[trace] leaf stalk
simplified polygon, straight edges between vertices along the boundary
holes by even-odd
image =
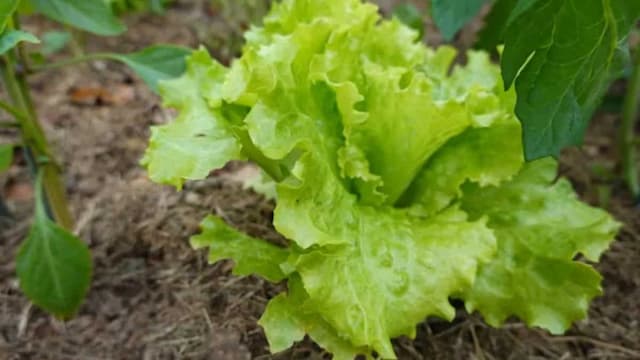
[[[624,181],[635,199],[640,198],[640,185],[636,154],[636,147],[635,126],[638,115],[638,107],[640,103],[640,49],[635,51],[634,58],[633,73],[629,80],[627,93],[624,104],[620,136],[622,169]]]
[[[6,106],[2,108],[11,113],[20,125],[21,129],[22,141],[26,148],[28,154],[32,155],[34,159],[48,159],[43,162],[33,160],[34,172],[42,171],[42,181],[46,196],[49,209],[54,220],[61,226],[67,229],[73,229],[73,221],[70,213],[59,166],[54,162],[45,134],[38,120],[37,114],[27,85],[24,73],[16,70],[17,59],[21,54],[15,51],[10,51],[0,62],[0,75],[9,97],[14,105]]]
[[[81,63],[98,60],[113,60],[113,55],[108,53],[94,53],[92,54],[86,54],[63,60],[47,64],[39,65],[32,65],[29,69],[29,73],[35,73],[47,70],[57,69],[60,68]]]

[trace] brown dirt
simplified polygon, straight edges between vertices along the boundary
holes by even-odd
[[[325,359],[329,357],[308,340],[283,353],[271,356],[258,321],[267,301],[282,289],[254,277],[238,278],[231,275],[229,261],[207,266],[205,253],[191,251],[187,238],[197,231],[199,219],[212,212],[222,216],[235,226],[255,235],[279,241],[270,224],[272,204],[242,187],[230,175],[239,167],[235,164],[204,181],[189,183],[182,193],[149,182],[137,164],[146,145],[149,125],[166,122],[172,115],[159,107],[159,100],[118,64],[96,63],[91,66],[55,71],[35,77],[31,83],[42,121],[66,169],[67,186],[80,235],[90,244],[95,263],[95,276],[88,298],[75,319],[62,324],[30,305],[17,288],[13,259],[27,228],[31,193],[11,197],[10,206],[19,220],[0,228],[0,359],[212,359],[219,360],[266,359]],[[478,316],[460,313],[453,324],[432,320],[420,324],[416,340],[398,339],[395,343],[400,359],[640,359],[640,213],[611,173],[615,172],[615,149],[613,145],[618,117],[601,113],[592,127],[583,150],[570,150],[564,156],[562,170],[588,202],[606,205],[626,226],[598,266],[604,277],[604,295],[593,302],[589,319],[577,323],[565,336],[551,336],[537,329],[528,329],[516,320],[497,330],[486,326]],[[181,4],[166,17],[136,16],[128,19],[132,32],[118,39],[88,39],[88,50],[111,49],[127,52],[158,41],[195,46],[202,31],[190,25],[207,20],[224,27],[224,19],[208,20],[197,7]],[[107,106],[74,104],[68,94],[72,88],[97,87],[109,89],[131,87],[135,98],[125,104]],[[0,183],[6,190],[29,182],[23,162],[19,162]],[[36,32],[51,28],[53,24],[34,18],[28,24]]]

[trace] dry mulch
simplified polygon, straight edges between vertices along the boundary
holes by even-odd
[[[75,319],[62,324],[35,308],[20,294],[14,272],[14,254],[28,226],[30,195],[22,186],[29,180],[23,163],[18,163],[0,185],[23,192],[8,203],[19,220],[0,228],[0,359],[207,359],[226,360],[259,359],[325,359],[330,357],[307,340],[284,353],[270,356],[263,332],[256,323],[269,299],[282,289],[255,277],[239,278],[230,275],[231,262],[207,265],[205,253],[191,250],[187,238],[197,232],[199,220],[214,212],[248,233],[277,241],[279,237],[270,224],[273,204],[239,185],[236,175],[243,165],[233,164],[204,181],[189,183],[182,192],[150,183],[137,164],[146,145],[149,126],[167,121],[172,113],[160,108],[158,99],[123,67],[116,64],[96,63],[90,66],[52,72],[35,77],[31,83],[42,121],[66,169],[67,186],[80,235],[90,244],[95,263],[94,282],[85,303]],[[579,322],[564,336],[553,337],[538,329],[528,329],[515,320],[498,330],[486,326],[479,317],[461,312],[452,324],[432,319],[419,325],[417,340],[398,339],[395,343],[400,359],[640,359],[640,211],[632,205],[620,184],[605,174],[614,171],[616,116],[601,114],[595,121],[583,150],[570,150],[564,156],[562,169],[587,201],[606,205],[626,226],[598,266],[604,277],[604,295],[593,302],[589,319]],[[122,39],[90,39],[88,48],[130,51],[158,41],[196,46],[200,32],[190,25],[208,16],[185,4],[171,11],[167,17],[139,16],[128,19],[132,31]],[[87,86],[117,91],[127,88],[126,104],[77,103],[68,93]],[[36,18],[28,23],[36,33],[53,25]],[[224,28],[224,21],[206,19]]]

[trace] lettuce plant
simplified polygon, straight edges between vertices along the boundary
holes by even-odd
[[[242,234],[212,215],[202,222],[202,233],[192,238],[194,248],[209,247],[211,262],[233,258],[237,275],[255,274],[273,282],[287,281],[287,290],[270,301],[261,320],[273,352],[284,350],[307,335],[340,359],[350,359],[359,354],[369,357],[396,358],[390,338],[416,335],[416,325],[431,315],[451,320],[455,313],[449,298],[461,298],[469,311],[479,311],[489,324],[498,326],[510,316],[560,334],[574,321],[585,317],[590,299],[601,293],[599,274],[581,258],[596,262],[613,238],[619,226],[607,213],[579,202],[568,181],[556,178],[557,164],[552,157],[524,163],[521,127],[514,113],[515,91],[504,91],[500,70],[483,52],[468,52],[466,66],[452,65],[457,52],[446,46],[433,51],[414,41],[416,33],[396,20],[381,20],[376,6],[356,0],[289,0],[275,5],[262,26],[248,30],[243,55],[228,68],[211,59],[205,49],[192,53],[183,77],[162,83],[160,91],[167,106],[178,109],[180,115],[169,124],[153,128],[150,145],[143,160],[153,180],[180,187],[185,180],[200,179],[231,160],[248,160],[260,166],[276,183],[275,229],[290,241],[285,248]]]

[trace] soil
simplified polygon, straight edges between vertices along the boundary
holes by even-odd
[[[94,280],[87,299],[74,319],[61,323],[31,305],[20,293],[15,275],[15,253],[28,228],[33,194],[24,162],[19,157],[8,175],[0,178],[0,186],[16,219],[0,226],[0,360],[35,359],[204,359],[227,360],[260,359],[327,359],[331,357],[307,339],[282,354],[270,355],[265,337],[257,322],[268,300],[283,289],[255,277],[239,278],[231,275],[231,262],[208,265],[205,253],[191,250],[187,238],[198,231],[198,221],[211,212],[222,216],[233,225],[249,233],[277,241],[280,237],[271,227],[273,204],[239,184],[245,164],[232,164],[203,181],[188,183],[183,192],[151,183],[138,163],[146,146],[150,125],[164,123],[173,115],[160,107],[160,100],[120,64],[96,62],[91,65],[53,71],[35,76],[30,83],[42,122],[65,169],[66,186],[77,222],[76,231],[90,245],[95,264]],[[498,330],[485,325],[480,317],[460,311],[453,324],[431,319],[419,325],[417,339],[398,338],[394,343],[400,359],[640,359],[640,212],[617,179],[615,138],[620,116],[601,112],[593,123],[584,148],[567,150],[562,159],[562,173],[570,178],[585,201],[608,208],[625,226],[597,267],[603,275],[604,295],[593,302],[588,319],[578,322],[563,336],[551,336],[540,329],[529,329],[514,319]],[[166,16],[138,15],[126,18],[131,31],[118,38],[86,38],[87,51],[110,50],[126,52],[157,42],[196,46],[207,39],[202,34],[242,28],[228,19],[185,1],[174,6]],[[28,28],[38,34],[57,26],[38,17],[27,20]],[[235,39],[214,53],[225,62],[236,50]],[[114,101],[86,97],[86,88],[113,95]],[[0,140],[15,136],[9,131],[0,129]],[[457,44],[464,48],[465,34]],[[431,43],[439,42],[437,36],[429,38]]]

